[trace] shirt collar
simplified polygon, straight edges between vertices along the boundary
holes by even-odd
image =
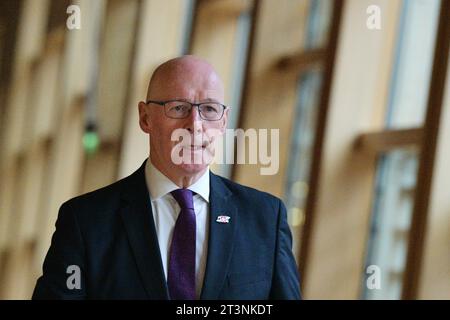
[[[150,195],[152,201],[162,197],[167,194],[174,190],[179,189],[179,187],[155,167],[151,162],[149,157],[146,163],[145,170],[146,182]],[[210,181],[209,166],[204,174],[193,184],[188,187],[188,189],[196,193],[202,197],[205,201],[209,203]]]

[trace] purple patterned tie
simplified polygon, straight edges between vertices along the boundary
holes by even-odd
[[[196,218],[193,203],[193,194],[191,190],[187,189],[178,189],[171,192],[171,193],[181,207],[181,211],[177,219],[174,229],[170,252],[168,275],[168,285],[170,296],[172,300],[194,300],[196,296],[195,277],[196,234]]]

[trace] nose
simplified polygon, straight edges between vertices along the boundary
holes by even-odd
[[[200,116],[199,110],[198,106],[193,106],[188,117],[185,119],[187,119],[187,123],[186,128],[188,130],[192,133],[196,133],[201,132],[202,124],[202,119]]]

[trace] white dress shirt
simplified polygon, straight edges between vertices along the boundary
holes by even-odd
[[[170,253],[170,247],[175,224],[181,209],[178,203],[170,192],[180,188],[152,165],[149,157],[146,163],[145,172],[147,187],[149,191],[154,221],[156,229],[165,277],[167,282],[167,276]],[[209,194],[210,190],[209,177],[209,166],[206,171],[195,183],[187,188],[196,193],[193,198],[195,214],[196,214],[196,255],[195,259],[196,293],[198,299],[200,296],[205,272],[207,252],[207,243],[209,228]]]

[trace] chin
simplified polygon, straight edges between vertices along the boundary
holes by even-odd
[[[176,166],[181,169],[184,173],[193,174],[198,173],[204,170],[209,166],[213,159],[212,153],[207,149],[197,150],[195,151],[183,149],[182,155],[182,159],[181,163]]]
[[[178,165],[178,168],[182,170],[184,172],[190,174],[195,174],[201,172],[207,168],[209,164],[206,163],[202,164],[187,164],[181,163],[183,164]]]

